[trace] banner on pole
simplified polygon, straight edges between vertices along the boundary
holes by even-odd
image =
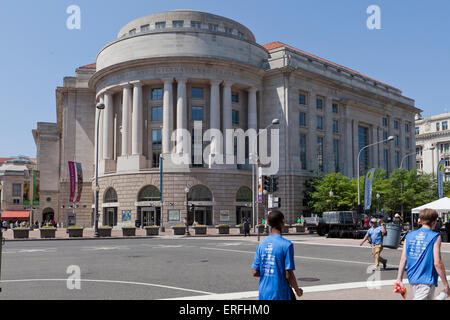
[[[371,168],[367,173],[365,179],[365,184],[364,203],[364,210],[369,210],[371,205],[372,197],[372,185],[375,168]]]
[[[79,162],[75,163],[76,168],[77,184],[77,193],[76,202],[80,202],[82,192],[83,184],[83,178],[82,167],[81,163],[77,163]]]
[[[33,171],[33,196],[32,205],[35,206],[39,206],[40,204],[40,171]]]
[[[258,166],[258,202],[262,202],[263,200],[262,182],[262,167]]]
[[[31,177],[32,171],[26,170],[24,172],[24,181],[23,198],[22,202],[24,206],[28,206],[30,205],[31,189],[31,183],[32,175]]]
[[[444,159],[441,159],[438,165],[437,175],[438,189],[438,197],[439,199],[443,197],[443,177],[444,173],[445,161]]]
[[[71,161],[69,161],[68,164],[69,168],[70,186],[70,193],[69,202],[72,203],[74,202],[75,192],[76,179],[75,176],[75,163]]]

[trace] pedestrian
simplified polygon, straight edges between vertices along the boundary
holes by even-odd
[[[393,223],[397,225],[401,225],[403,222],[403,220],[401,216],[397,213],[394,216]]]
[[[383,235],[386,234],[386,231],[384,223],[381,219],[380,226],[378,226],[378,222],[376,218],[372,218],[371,223],[372,221],[372,227],[367,231],[366,235],[360,244],[361,247],[369,238],[372,246],[372,254],[375,260],[375,268],[378,268],[380,263],[382,264],[384,269],[386,269],[387,260],[381,257],[381,252],[383,249],[382,241],[383,239]]]
[[[5,219],[2,223],[2,227],[6,232],[7,228],[7,222]]]
[[[258,245],[252,266],[252,275],[255,277],[260,277],[259,284],[259,300],[295,300],[296,298],[292,288],[298,296],[302,296],[303,292],[298,286],[293,270],[295,270],[294,253],[294,246],[292,242],[282,237],[281,232],[285,224],[284,216],[282,212],[275,210],[268,213],[268,222],[272,229],[271,234]]]
[[[424,209],[419,213],[419,217],[422,223],[422,227],[417,230],[409,232],[406,237],[398,270],[397,282],[402,289],[404,289],[402,281],[405,265],[407,268],[407,276],[414,293],[414,300],[429,300],[433,299],[435,289],[438,285],[438,276],[440,277],[447,297],[450,296],[450,291],[445,269],[444,265],[441,259],[441,238],[440,233],[433,231],[436,226],[438,214],[435,210],[429,209]]]
[[[250,224],[247,219],[244,219],[243,227],[244,229],[244,237],[248,235],[249,237],[250,235]]]
[[[366,217],[364,221],[364,225],[365,229],[369,229],[370,227],[370,221],[368,217]]]

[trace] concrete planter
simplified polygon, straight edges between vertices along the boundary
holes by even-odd
[[[172,226],[173,232],[173,234],[176,235],[185,235],[186,231],[186,227],[184,226],[174,226],[173,228]]]
[[[261,233],[259,234],[264,234],[265,228],[265,226],[263,225],[258,225],[257,228],[257,232]]]
[[[43,238],[55,238],[56,230],[56,228],[40,228],[40,237]]]
[[[84,228],[68,228],[69,233],[69,237],[83,237],[83,232]]]
[[[122,233],[124,237],[131,237],[136,236],[136,228],[134,227],[122,227]]]
[[[295,232],[305,232],[305,226],[303,225],[295,225],[294,228]]]
[[[14,238],[29,238],[29,230],[31,229],[26,229],[14,228],[13,230]]]
[[[239,230],[239,234],[241,234],[241,235],[245,234],[244,229],[244,227],[242,226],[238,226]]]
[[[290,226],[286,225],[283,227],[282,233],[284,234],[289,233],[289,230]]]
[[[155,236],[159,235],[159,233],[160,227],[145,227],[147,237],[148,236]]]
[[[99,227],[98,230],[99,237],[111,237],[111,233],[112,229],[111,227]]]
[[[230,227],[228,226],[217,226],[218,234],[229,234],[229,231]]]
[[[193,226],[195,233],[195,235],[206,235],[207,233],[207,227],[205,226],[195,226],[194,228]]]

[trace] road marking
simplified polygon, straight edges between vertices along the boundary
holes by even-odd
[[[137,282],[126,281],[112,280],[102,280],[84,279],[80,279],[80,281],[85,282],[97,282],[104,283],[125,284],[134,285],[147,286],[158,287],[168,289],[183,291],[198,293],[209,295],[214,295],[215,293],[197,290],[182,288],[178,287],[147,283]],[[53,282],[62,281],[67,282],[67,279],[19,279],[17,280],[0,280],[0,283],[7,283],[30,282],[44,282],[55,281]]]
[[[20,249],[11,251],[7,250],[6,250],[2,252],[6,254],[23,253],[28,253],[45,252],[55,252],[56,250],[56,248],[48,248],[46,249]]]
[[[131,248],[124,246],[112,246],[108,247],[107,246],[103,247],[85,247],[80,250],[87,251],[91,251],[108,250],[116,250],[123,249],[128,250]]]

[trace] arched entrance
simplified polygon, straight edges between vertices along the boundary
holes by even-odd
[[[213,197],[211,192],[206,186],[198,185],[190,188],[188,195],[188,204],[189,208],[187,218],[188,225],[192,225],[195,220],[198,224],[207,225],[213,225],[213,219],[212,214],[213,210],[212,205]]]
[[[51,221],[53,221],[55,217],[54,210],[51,208],[45,208],[42,213],[42,221],[43,223]]]
[[[117,194],[114,188],[108,188],[104,195],[103,204],[103,219],[102,224],[105,226],[110,226],[112,227],[117,225],[118,217],[117,207],[118,199]]]
[[[160,225],[161,215],[160,192],[158,188],[152,185],[148,185],[143,187],[138,194],[138,200],[136,223],[137,226],[143,226]]]
[[[236,207],[236,224],[239,224],[243,222],[243,219],[247,219],[250,223],[251,226],[252,224],[252,193],[251,189],[245,186],[243,186],[237,191],[236,195],[236,199],[235,200],[237,204]]]

